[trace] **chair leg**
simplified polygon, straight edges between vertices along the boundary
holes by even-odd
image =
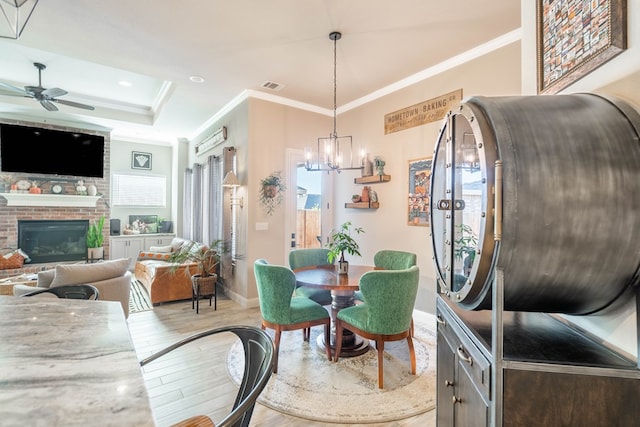
[[[275,349],[274,366],[273,373],[277,375],[278,361],[279,353],[279,349],[281,334],[281,330],[278,328],[276,328],[275,333],[275,338],[274,343]]]
[[[410,327],[410,335],[411,337],[415,336],[414,333],[414,321],[412,316]]]
[[[325,324],[324,328],[325,340],[325,345],[327,356],[329,361],[333,360],[332,359],[330,344],[330,324]]]
[[[382,340],[376,340],[376,344],[378,356],[378,378],[379,388],[382,389],[383,387],[383,366],[384,354],[383,356],[384,350],[384,341]]]
[[[407,337],[407,340],[409,349],[411,365],[411,374],[414,375],[416,374],[416,358],[415,353],[412,336],[411,335]]]
[[[335,323],[336,333],[336,337],[335,352],[334,361],[337,362],[339,358],[341,350],[342,345],[343,329],[342,322],[338,319],[337,318]],[[330,340],[326,342],[330,343]]]

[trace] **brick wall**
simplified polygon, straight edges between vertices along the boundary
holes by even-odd
[[[91,221],[98,220],[101,215],[105,215],[105,225],[103,230],[105,253],[105,258],[108,258],[109,248],[109,228],[110,210],[108,204],[110,200],[110,133],[106,131],[99,131],[19,121],[13,121],[2,119],[1,123],[7,123],[66,131],[73,131],[104,136],[105,140],[104,159],[104,179],[88,178],[83,180],[85,186],[95,185],[98,193],[102,195],[95,207],[42,207],[8,206],[6,198],[0,197],[0,245],[1,253],[6,253],[6,248],[17,248],[17,220],[47,220],[70,219],[87,219]],[[31,177],[45,179],[38,182],[44,194],[51,194],[51,180],[56,180],[56,177],[46,175],[7,173],[3,172],[0,174],[10,176],[13,182]],[[55,264],[35,264],[26,266],[22,269],[16,270],[0,270],[0,277],[14,276],[26,272],[30,273],[53,267]],[[63,180],[70,181],[57,182],[64,187],[64,194],[74,194],[78,178],[70,176],[59,176]],[[38,154],[29,152],[27,147],[25,147],[25,155],[33,156]],[[61,155],[73,156],[73,153],[66,153],[62,148]]]

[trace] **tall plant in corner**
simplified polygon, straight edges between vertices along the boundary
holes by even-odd
[[[102,233],[105,219],[103,214],[98,221],[92,221],[89,225],[86,236],[86,242],[88,250],[88,260],[90,261],[104,259],[104,252],[103,243],[104,237]]]
[[[339,268],[339,274],[348,274],[348,263],[344,257],[344,253],[346,252],[351,255],[361,256],[358,244],[352,236],[352,232],[356,234],[364,233],[364,230],[360,227],[351,228],[352,223],[349,221],[344,223],[336,230],[331,233],[330,240],[327,246],[329,250],[327,257],[328,263],[333,263],[335,259],[339,256],[338,264]]]

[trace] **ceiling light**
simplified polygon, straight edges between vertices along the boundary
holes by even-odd
[[[195,75],[193,75],[189,77],[190,81],[191,81],[195,83],[202,83],[206,80],[201,76]]]
[[[336,128],[337,116],[337,99],[336,56],[337,42],[341,37],[341,32],[330,32],[329,37],[334,43],[333,102],[333,132],[327,137],[318,138],[314,162],[314,153],[312,147],[305,147],[305,168],[309,171],[335,171],[338,173],[342,170],[354,170],[363,168],[363,153],[360,153],[357,166],[353,166],[353,145],[351,136],[338,137]],[[321,155],[321,146],[323,151]]]
[[[0,19],[0,37],[5,38],[18,39],[32,14],[39,0],[0,0],[0,10],[5,22]]]

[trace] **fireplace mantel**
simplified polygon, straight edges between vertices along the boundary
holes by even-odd
[[[69,195],[41,194],[19,193],[0,193],[0,197],[4,197],[7,201],[7,206],[40,206],[63,207],[95,207],[101,196]]]

